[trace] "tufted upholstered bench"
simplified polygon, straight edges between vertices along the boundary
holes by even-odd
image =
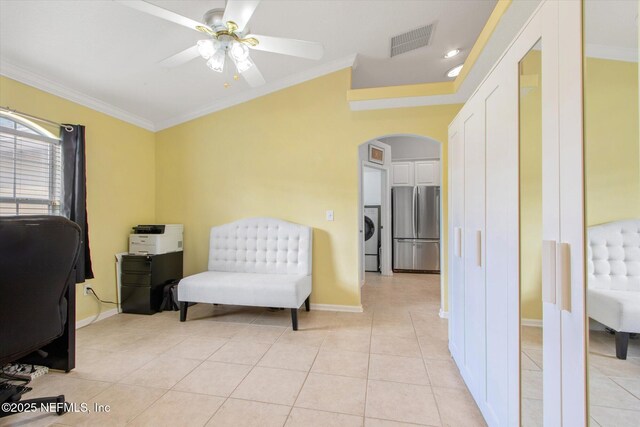
[[[626,359],[629,333],[640,333],[640,219],[633,219],[608,223],[596,226],[589,227],[588,232],[587,264],[588,282],[588,311],[589,317],[616,331],[615,335],[616,343],[616,356],[620,359]]]
[[[310,308],[309,299],[312,288],[312,229],[308,227],[271,218],[250,218],[211,228],[208,271],[183,278],[178,285],[178,299],[180,303],[180,321],[185,321],[189,302],[267,307],[291,308],[291,313],[293,330],[297,330],[297,310],[304,302],[307,312]]]

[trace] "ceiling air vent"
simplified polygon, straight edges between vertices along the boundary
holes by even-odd
[[[430,24],[407,32],[396,36],[392,37],[391,42],[390,56],[392,57],[429,45],[433,30],[434,24]]]

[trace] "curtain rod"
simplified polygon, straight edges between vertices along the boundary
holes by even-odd
[[[73,127],[69,125],[61,124],[57,122],[42,118],[15,110],[7,107],[0,107],[0,111],[3,111],[26,118],[57,126],[64,128],[68,132],[73,131]]]

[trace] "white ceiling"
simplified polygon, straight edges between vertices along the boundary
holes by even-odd
[[[593,44],[616,48],[637,48],[638,44],[638,2],[627,0],[589,0],[585,2],[585,39],[587,44]]]
[[[638,62],[638,2],[627,0],[587,0],[585,4],[585,20],[584,33],[587,56],[618,60]]]
[[[261,91],[251,90],[242,80],[225,89],[222,83],[229,78],[209,70],[200,58],[179,67],[170,69],[159,67],[158,62],[192,45],[203,36],[199,33],[110,1],[0,0],[0,73],[11,76],[18,74],[29,75],[28,81],[45,81],[77,95],[91,98],[95,104],[129,117],[131,121],[152,129],[187,116],[229,99],[250,98]],[[325,57],[317,61],[255,51],[251,55],[272,90],[285,82],[321,74],[347,65],[344,59],[358,53],[358,65],[354,73],[354,87],[382,86],[446,80],[446,71],[464,60],[495,5],[495,0],[373,0],[296,0],[262,0],[249,24],[254,33],[323,42],[325,49]],[[393,35],[436,22],[432,45],[389,59],[389,40]],[[165,1],[154,0],[152,3],[199,21],[206,10],[225,6],[222,0]],[[463,55],[451,60],[441,58],[445,51],[455,47],[463,48]]]

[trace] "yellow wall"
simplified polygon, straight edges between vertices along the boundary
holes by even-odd
[[[114,300],[116,296],[115,271],[115,253],[126,251],[128,247],[127,239],[131,225],[155,221],[155,167],[154,162],[155,150],[153,133],[77,104],[0,76],[0,105],[9,107],[60,122],[66,122],[86,125],[87,199],[91,250],[95,279],[88,281],[103,300]],[[81,320],[98,314],[100,308],[92,296],[83,296],[82,285],[77,285],[77,319]],[[113,305],[103,304],[102,311],[113,309]]]
[[[345,95],[350,86],[350,69],[345,69],[157,133],[156,159],[157,221],[185,223],[185,275],[203,271],[207,266],[209,227],[246,217],[271,216],[311,226],[314,230],[312,303],[359,306],[358,263],[358,180],[357,173],[358,145],[373,138],[397,133],[427,136],[444,143],[442,152],[443,176],[443,205],[446,209],[447,126],[462,106],[452,105],[355,112],[350,111]],[[335,210],[335,222],[326,222],[324,212],[329,209]],[[445,246],[447,240],[445,223]]]
[[[461,106],[452,105],[355,112],[349,110],[345,95],[350,85],[350,68],[340,71],[192,121],[155,134],[66,100],[6,78],[0,78],[0,104],[57,121],[84,124],[87,130],[87,177],[90,238],[95,279],[89,281],[104,300],[116,299],[114,264],[114,253],[127,251],[127,237],[131,226],[149,221],[185,223],[185,274],[206,270],[208,251],[208,231],[211,226],[250,216],[272,216],[314,227],[314,303],[359,306],[358,265],[357,146],[369,140],[390,134],[416,134],[443,142],[442,156],[443,176],[442,193],[445,212],[444,237],[446,255],[447,157],[447,127]],[[100,308],[92,297],[82,295],[82,288],[78,285],[77,318],[83,319],[97,314]],[[326,222],[324,212],[329,209],[335,210],[335,222]],[[102,312],[114,307],[103,304]],[[443,273],[446,279],[446,258]]]
[[[621,219],[640,218],[640,145],[638,131],[638,63],[595,59],[589,58],[585,68],[585,110],[586,210],[587,225],[594,225]]]
[[[520,77],[520,222],[520,254],[521,318],[526,319],[541,319],[542,315],[541,286],[541,253],[542,231],[542,139],[541,56],[541,51],[532,49],[521,62]]]

